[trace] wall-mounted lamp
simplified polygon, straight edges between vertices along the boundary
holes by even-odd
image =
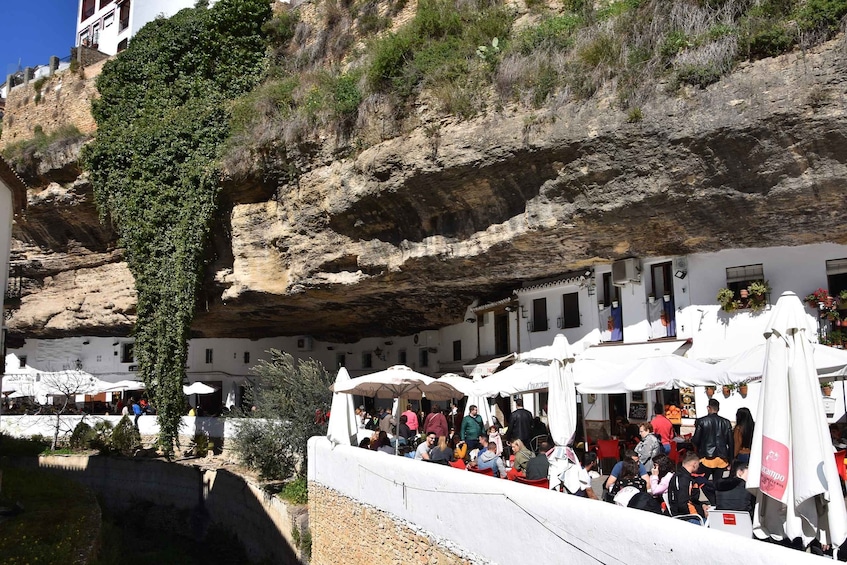
[[[595,295],[596,293],[596,285],[592,284],[588,286],[587,287],[587,292],[589,296]]]
[[[467,323],[472,324],[476,322],[476,318],[470,317],[469,317],[465,320],[466,322]]]
[[[332,345],[328,346],[327,345],[327,350],[331,351],[334,350],[334,346],[330,346]]]
[[[512,305],[508,305],[505,307],[505,311],[508,312],[512,312],[516,311],[516,306]]]
[[[120,345],[118,340],[114,340],[113,344],[111,345],[116,346]]]
[[[386,360],[385,353],[381,348],[377,347],[377,348],[373,350],[373,352],[374,356],[383,361],[385,361]]]
[[[90,340],[87,339],[83,341],[83,345],[87,345],[90,344]]]
[[[685,270],[679,269],[675,271],[674,276],[679,279],[681,280],[685,278],[687,276],[687,272]]]
[[[393,345],[393,341],[391,340],[388,340],[383,343],[387,346],[389,346]]]
[[[526,307],[522,305],[520,307],[521,312],[521,316],[522,318],[526,318],[528,317],[528,313]]]

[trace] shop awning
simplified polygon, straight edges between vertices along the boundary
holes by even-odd
[[[462,366],[463,370],[468,377],[481,376],[489,376],[498,370],[502,364],[506,364],[515,360],[517,356],[513,353],[506,355],[492,355],[480,356],[470,361]]]
[[[578,359],[589,359],[614,364],[624,364],[647,358],[671,355],[683,355],[690,348],[690,343],[686,340],[663,340],[639,343],[619,344],[611,344],[607,343],[590,347],[577,356]]]

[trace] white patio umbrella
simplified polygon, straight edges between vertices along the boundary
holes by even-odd
[[[422,397],[424,387],[432,384],[436,380],[426,375],[419,373],[404,365],[395,365],[384,370],[352,379],[342,383],[335,383],[332,388],[333,392],[381,398],[391,398],[395,400],[394,405],[395,419],[399,421],[399,405],[397,401],[402,397],[417,399]],[[395,449],[399,451],[399,440],[395,445]]]
[[[131,390],[144,390],[146,385],[142,382],[133,380],[122,380],[114,383],[107,383],[107,387],[103,389],[103,392],[123,392]]]
[[[454,373],[448,373],[436,379],[429,385],[423,386],[422,391],[428,399],[436,401],[444,401],[452,399],[465,397],[472,388],[473,382],[472,380]]]
[[[201,382],[196,382],[189,385],[184,385],[183,388],[184,394],[188,395],[195,394],[201,395],[210,394],[216,391],[214,388]]]
[[[748,489],[756,495],[757,505],[754,514],[754,533],[758,538],[791,539],[800,537],[807,543],[816,537],[824,544],[840,546],[847,537],[847,512],[843,498],[814,363],[805,310],[799,298],[794,293],[786,292],[777,301],[766,327],[766,357],[750,459]]]
[[[331,405],[329,421],[327,431],[327,438],[335,445],[354,445],[358,430],[352,395],[340,392],[334,392]],[[345,367],[340,367],[335,382],[335,386],[350,381],[349,373]]]
[[[762,377],[766,356],[766,344],[759,344],[729,359],[720,362],[715,365],[721,372],[721,382],[714,383],[720,385],[732,383],[748,382]],[[818,375],[832,375],[843,371],[847,365],[847,351],[815,343],[810,343],[814,367]]]
[[[705,386],[713,384],[718,373],[713,365],[676,355],[665,355],[640,359],[622,366],[597,378],[581,382],[577,387],[579,392],[606,394],[677,388],[692,386]]]
[[[472,393],[476,396],[491,397],[499,395],[505,397],[513,395],[540,391],[548,388],[550,375],[548,370],[550,361],[544,360],[527,360],[518,362],[499,372],[476,383]]]

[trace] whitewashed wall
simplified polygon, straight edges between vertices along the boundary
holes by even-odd
[[[436,538],[454,545],[488,563],[655,563],[688,565],[693,561],[701,565],[743,563],[747,565],[820,563],[819,559],[803,553],[717,531],[709,530],[662,516],[474,474],[469,472],[344,446],[332,448],[326,439],[315,437],[309,441],[308,480],[332,489],[366,506],[378,508],[405,522],[411,522]]]

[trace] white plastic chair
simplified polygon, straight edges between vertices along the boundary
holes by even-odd
[[[753,530],[752,521],[749,512],[743,511],[715,510],[710,510],[706,524],[707,527],[728,532],[748,538],[753,538]]]
[[[702,517],[698,514],[685,514],[673,515],[672,508],[668,496],[668,492],[665,492],[662,496],[669,514],[672,518],[687,521],[696,520],[700,526],[704,525],[704,521]]]

